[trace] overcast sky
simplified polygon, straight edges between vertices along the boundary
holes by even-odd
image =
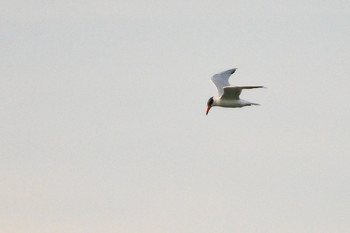
[[[350,1],[210,1],[206,0],[148,1],[61,1],[15,0],[2,2],[0,13],[1,52],[0,57],[0,137],[0,231],[4,233],[211,233],[319,233],[350,232],[350,13]],[[240,97],[262,105],[236,109],[214,107],[206,117],[206,101],[217,92],[209,79],[213,74],[235,67],[239,68],[229,81],[237,85],[265,85],[267,89],[245,90]]]

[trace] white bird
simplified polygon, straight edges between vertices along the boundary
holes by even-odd
[[[208,100],[207,104],[207,108],[206,115],[207,115],[212,106],[216,106],[233,108],[237,108],[254,105],[260,105],[258,104],[243,100],[239,98],[241,91],[244,89],[263,88],[263,86],[230,86],[229,79],[231,75],[235,72],[237,68],[235,68],[213,75],[211,80],[217,88],[218,92],[218,96],[212,97]]]

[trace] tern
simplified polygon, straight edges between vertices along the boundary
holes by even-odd
[[[238,69],[234,68],[214,75],[211,80],[217,88],[219,94],[210,98],[207,103],[207,107],[206,116],[211,108],[211,107],[216,106],[234,108],[239,108],[247,106],[255,105],[259,105],[259,104],[248,102],[250,101],[243,100],[239,98],[242,90],[245,89],[264,88],[264,86],[230,86],[229,79],[232,74]]]

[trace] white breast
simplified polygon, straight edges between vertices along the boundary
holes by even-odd
[[[246,106],[251,105],[251,103],[247,101],[240,99],[225,99],[217,98],[219,99],[214,99],[214,102],[216,106],[226,107],[237,108],[238,108]]]

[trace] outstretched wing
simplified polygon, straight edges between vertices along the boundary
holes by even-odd
[[[235,68],[213,75],[215,76],[212,76],[211,80],[217,88],[219,97],[220,96],[223,95],[224,91],[223,88],[230,85],[229,81],[228,81],[230,76],[235,72],[237,68]]]
[[[239,95],[240,95],[242,90],[245,89],[263,88],[263,86],[239,86],[235,87],[231,86],[227,86],[223,88],[223,94],[221,98],[224,99],[239,99]]]

